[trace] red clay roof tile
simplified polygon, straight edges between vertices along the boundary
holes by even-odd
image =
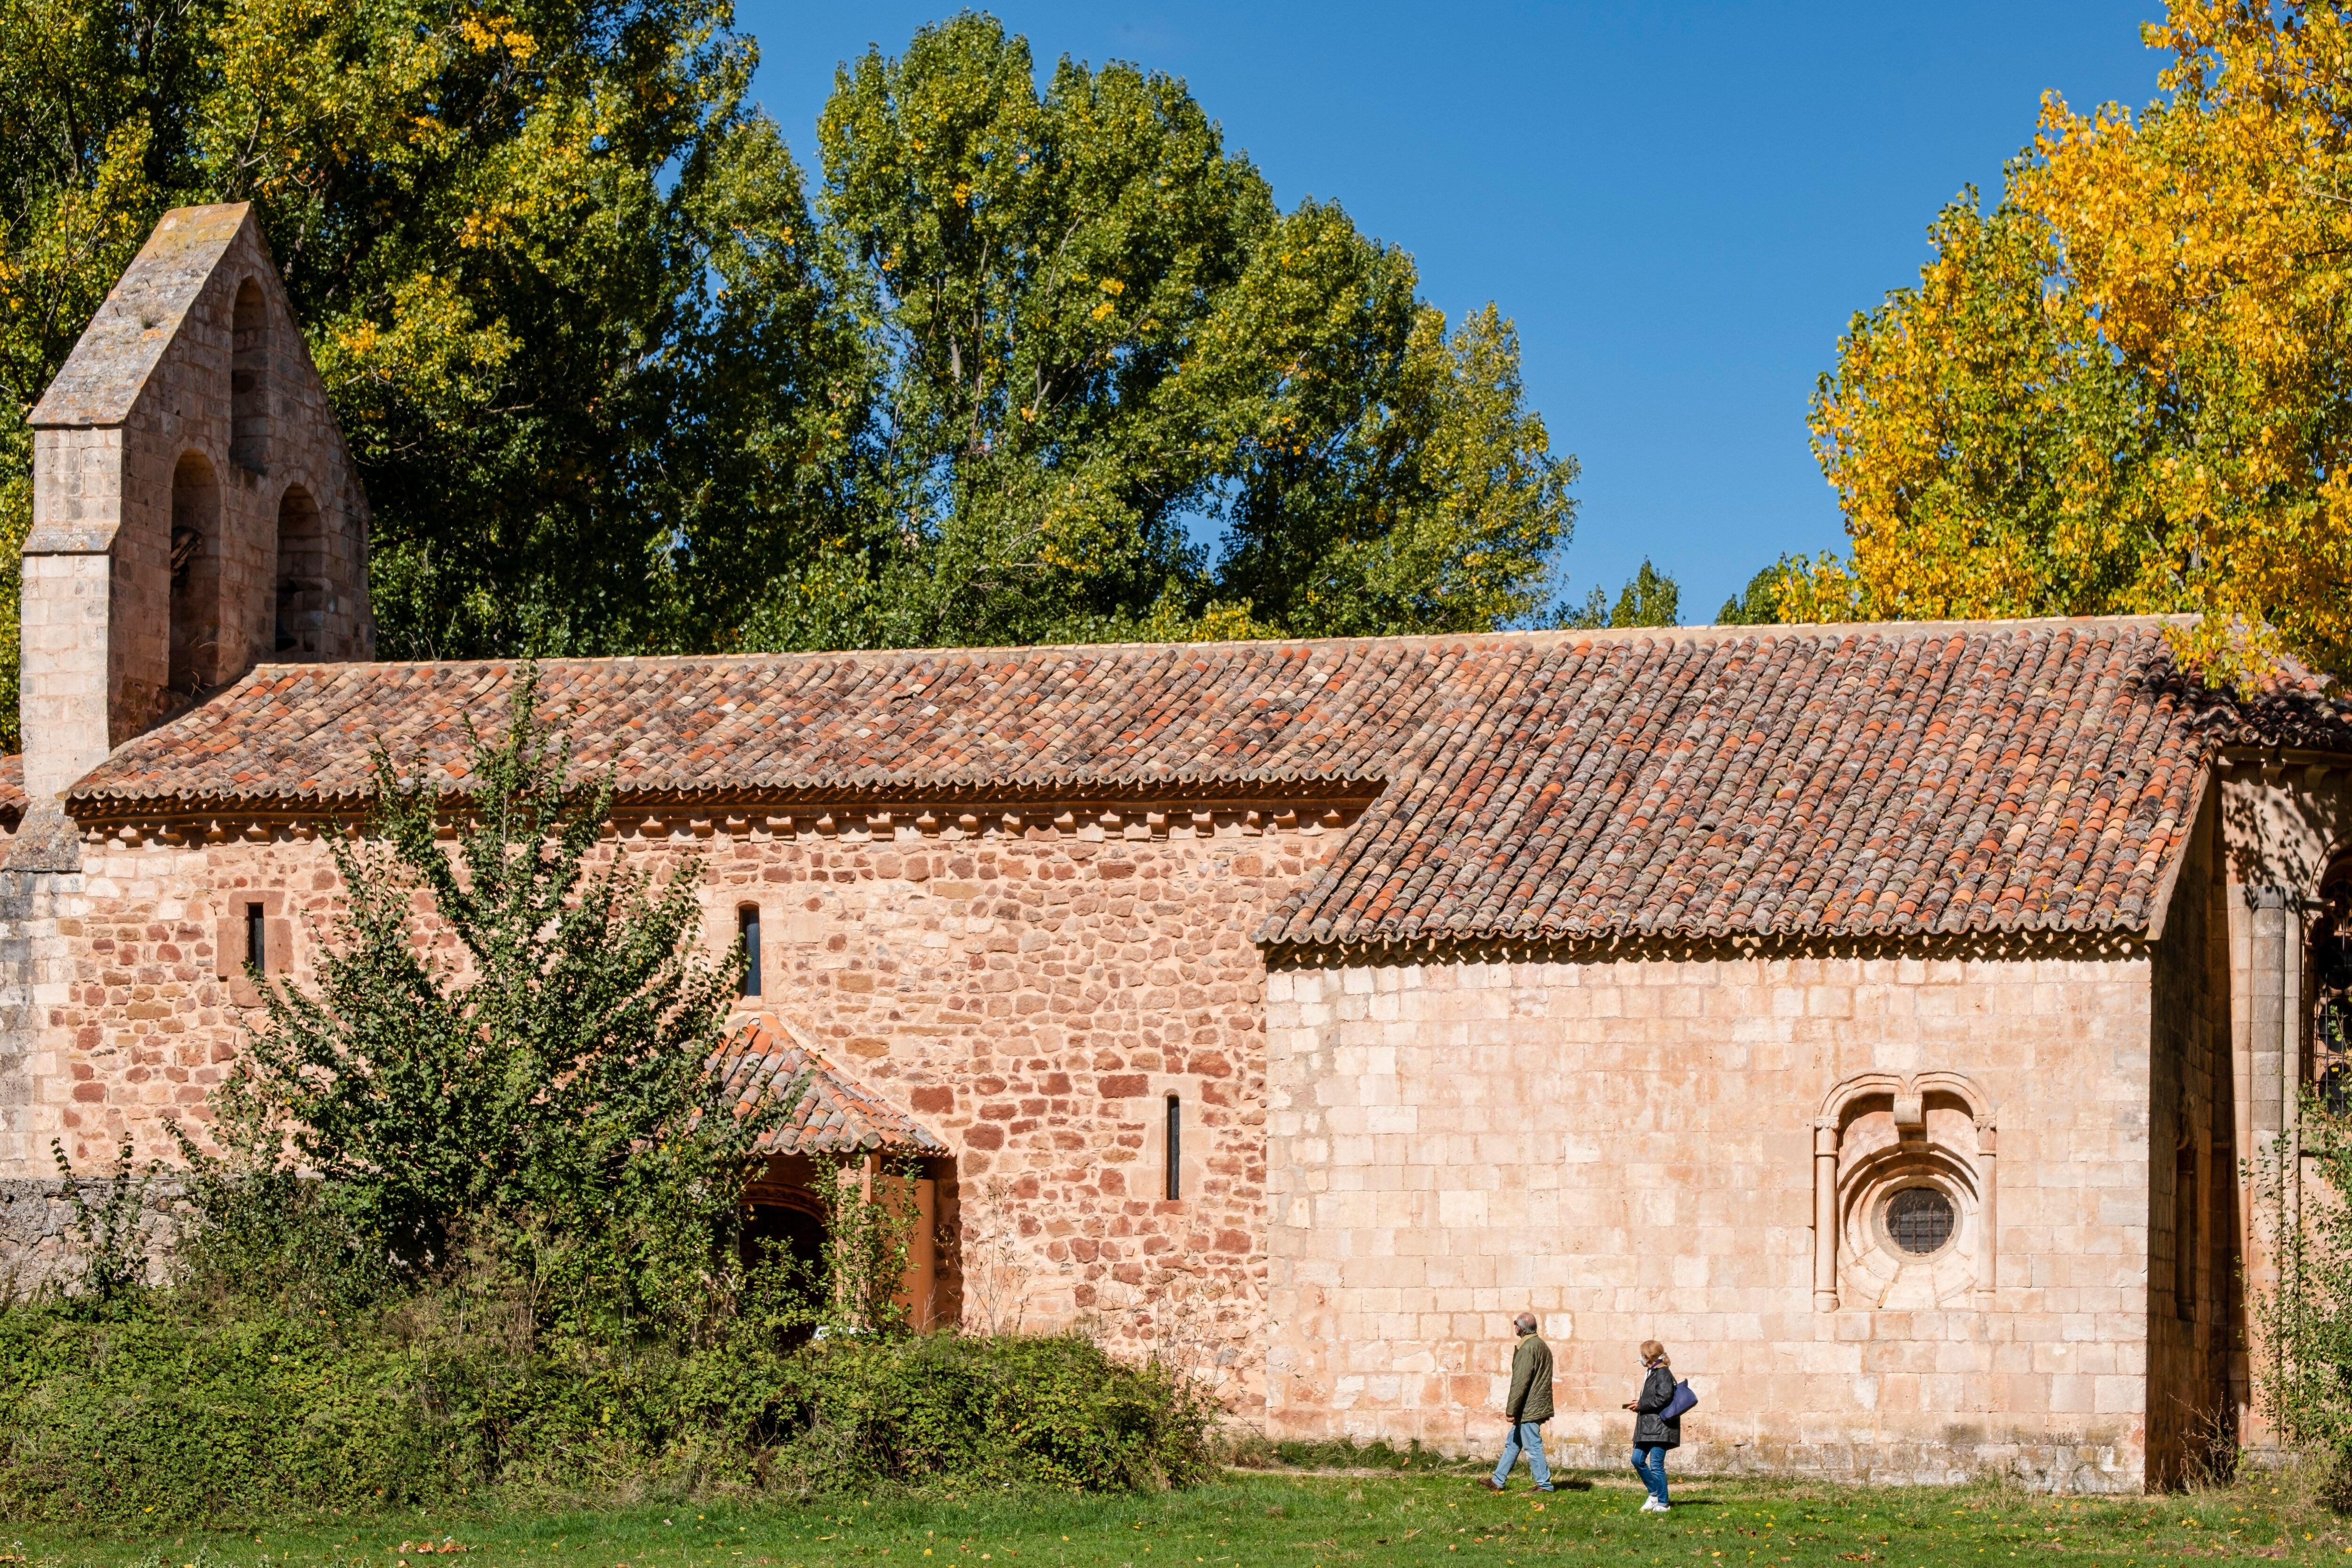
[[[1334,857],[1259,930],[1266,943],[2034,931],[2145,931],[2155,891],[2186,836],[2196,784],[2219,743],[2295,744],[2352,753],[2352,710],[2301,679],[2244,706],[2210,693],[2175,668],[2160,619],[1517,634],[1295,642],[550,661],[541,667],[542,712],[569,730],[580,764],[613,769],[623,801],[1247,796],[1290,791],[1374,800]],[[467,789],[466,721],[495,733],[516,667],[478,663],[263,667],[194,712],[123,746],[68,795],[84,822],[163,810],[354,806],[365,798],[376,743]]]
[[[946,1154],[949,1147],[932,1132],[824,1058],[814,1046],[772,1015],[752,1018],[729,1044],[725,1072],[729,1088],[743,1103],[787,1089],[805,1072],[808,1081],[786,1125],[765,1142],[771,1153],[849,1153],[882,1152],[917,1156]]]

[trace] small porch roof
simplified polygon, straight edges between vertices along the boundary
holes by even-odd
[[[801,1032],[771,1013],[750,1017],[730,1045],[726,1072],[729,1087],[744,1104],[782,1090],[805,1071],[808,1084],[786,1124],[768,1138],[766,1149],[775,1154],[846,1154],[882,1152],[917,1156],[944,1156],[953,1152],[945,1142],[864,1083],[826,1058]]]

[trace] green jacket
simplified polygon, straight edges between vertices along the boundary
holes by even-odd
[[[1517,1423],[1542,1423],[1553,1416],[1553,1355],[1549,1346],[1536,1332],[1521,1336],[1514,1355],[1510,1390],[1505,1413]]]

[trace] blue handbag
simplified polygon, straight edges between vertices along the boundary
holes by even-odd
[[[1678,1381],[1672,1397],[1666,1406],[1659,1412],[1660,1418],[1666,1421],[1675,1421],[1699,1403],[1687,1381]]]

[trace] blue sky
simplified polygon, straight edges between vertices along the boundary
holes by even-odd
[[[1341,201],[1361,227],[1413,253],[1427,296],[1452,316],[1493,299],[1518,323],[1528,400],[1582,468],[1580,521],[1564,559],[1572,594],[1621,584],[1645,555],[1683,582],[1683,618],[1701,622],[1757,568],[1784,551],[1836,547],[1843,539],[1833,499],[1810,453],[1803,422],[1809,395],[1851,313],[1916,278],[1930,217],[1966,183],[1997,193],[2002,163],[2031,137],[2042,92],[2054,89],[2077,106],[2151,99],[2161,61],[2137,37],[2155,4],[2083,0],[1967,4],[1409,5],[1390,3],[1155,5],[1094,0],[990,6],[1030,42],[1042,68],[1065,53],[1093,63],[1118,58],[1179,75],[1289,205],[1307,195]],[[814,124],[838,62],[875,43],[892,52],[947,6],[739,0],[739,21],[762,46],[756,91],[814,178]]]

